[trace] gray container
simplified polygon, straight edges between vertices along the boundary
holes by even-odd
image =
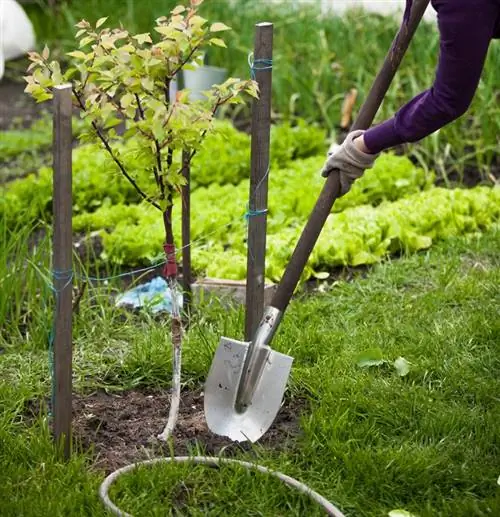
[[[183,70],[183,87],[191,91],[191,100],[201,100],[205,98],[202,92],[210,89],[214,85],[223,83],[227,77],[227,69],[210,66],[201,66],[193,70]]]

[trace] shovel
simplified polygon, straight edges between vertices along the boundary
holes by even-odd
[[[330,174],[327,179],[310,217],[301,235],[288,265],[269,306],[265,310],[252,342],[245,342],[222,337],[211,366],[205,386],[204,403],[205,416],[209,429],[216,434],[229,437],[233,441],[257,441],[270,427],[280,408],[293,361],[293,357],[271,350],[270,344],[301,277],[302,273],[335,201],[340,196],[340,182],[338,174]],[[351,129],[366,129],[371,125],[428,5],[430,0],[414,0],[413,5],[394,42],[358,116]]]

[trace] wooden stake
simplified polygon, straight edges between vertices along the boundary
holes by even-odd
[[[259,99],[254,100],[252,109],[251,152],[251,168],[249,208],[246,301],[245,340],[252,340],[263,313],[265,278],[265,259],[268,187],[271,108],[273,39],[273,23],[260,23],[256,25],[254,56],[254,68],[255,78],[258,83],[260,92]]]
[[[54,88],[53,141],[53,204],[54,224],[53,247],[54,288],[56,293],[56,302],[54,321],[54,360],[55,378],[51,381],[55,384],[54,395],[54,436],[57,446],[62,443],[64,456],[67,460],[71,453],[72,388],[72,129],[71,125],[72,109],[72,88],[69,83]]]
[[[349,127],[351,123],[352,113],[357,97],[358,93],[357,89],[353,88],[346,94],[342,107],[342,110],[340,127],[345,130]]]
[[[190,166],[189,159],[190,153],[186,151],[182,155],[183,163],[183,175],[186,180],[186,184],[182,188],[182,267],[183,289],[183,306],[185,317],[189,322],[189,315],[191,310],[192,296],[192,280],[191,257],[190,219]]]

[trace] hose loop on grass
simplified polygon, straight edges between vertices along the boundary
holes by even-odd
[[[252,463],[234,459],[216,457],[196,456],[192,457],[186,456],[180,456],[178,457],[165,457],[152,459],[134,463],[118,469],[106,477],[99,489],[99,495],[105,507],[119,517],[133,517],[133,516],[119,509],[111,500],[109,496],[109,491],[111,486],[116,480],[120,476],[141,466],[149,466],[164,462],[167,463],[186,463],[203,464],[211,466],[218,466],[225,463],[238,465],[250,470],[254,470],[274,476],[289,486],[308,496],[325,510],[326,514],[333,517],[345,517],[341,511],[329,501],[306,485],[289,476],[278,471],[274,471],[260,465]]]

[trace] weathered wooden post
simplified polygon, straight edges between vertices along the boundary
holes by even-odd
[[[245,339],[251,340],[263,314],[265,279],[265,262],[268,186],[270,155],[271,92],[272,88],[273,28],[273,23],[258,23],[256,27],[254,50],[254,60],[252,66],[252,75],[258,83],[260,93],[259,98],[254,100],[252,108],[251,151],[251,170],[248,221],[246,304]]]
[[[54,368],[53,389],[54,437],[57,445],[63,444],[64,457],[69,458],[71,451],[72,391],[72,282],[73,278],[72,267],[72,129],[71,125],[72,113],[72,88],[69,83],[54,87],[53,137],[53,209],[54,221],[53,244],[53,279],[56,302],[54,320]]]

